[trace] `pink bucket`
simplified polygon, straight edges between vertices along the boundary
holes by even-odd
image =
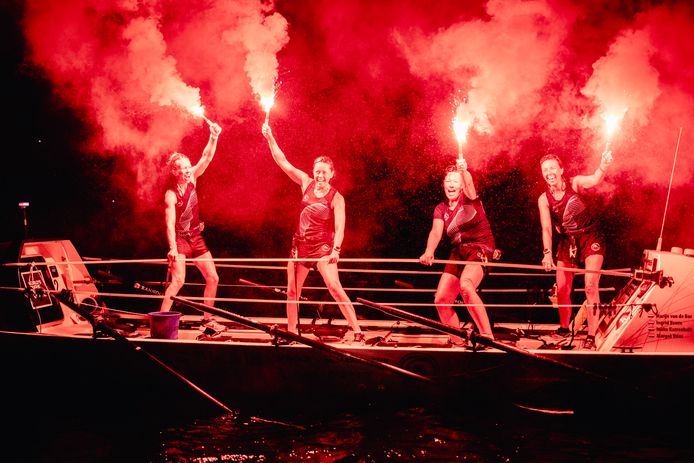
[[[148,313],[150,320],[150,337],[160,339],[178,339],[178,331],[179,321],[182,314],[180,312],[172,311],[160,311],[158,312],[152,312]]]

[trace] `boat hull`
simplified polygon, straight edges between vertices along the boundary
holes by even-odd
[[[304,346],[275,346],[269,343],[211,342],[142,339],[130,341],[231,408],[259,410],[325,410],[358,406],[425,405],[445,409],[458,400],[462,408],[516,405],[534,408],[591,413],[596,410],[621,408],[640,412],[690,409],[689,385],[693,384],[694,356],[681,354],[659,355],[571,352],[543,353],[550,361],[527,358],[494,350],[476,352],[459,349],[427,348],[340,347],[356,355],[388,363],[431,378],[430,383],[369,364],[342,358]],[[0,337],[2,368],[8,381],[5,395],[17,410],[83,410],[86,403],[98,408],[119,405],[129,410],[145,411],[153,416],[211,413],[220,411],[186,383],[139,351],[108,338],[1,332]]]

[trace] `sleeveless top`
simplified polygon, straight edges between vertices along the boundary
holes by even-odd
[[[177,187],[172,188],[176,196],[176,220],[175,229],[178,234],[183,233],[188,233],[191,231],[199,230],[200,225],[198,201],[198,197],[196,191],[195,186],[192,182],[187,185],[186,189],[181,195]]]
[[[334,235],[334,212],[331,206],[332,201],[337,191],[331,187],[326,195],[322,197],[317,197],[314,192],[315,181],[312,180],[304,192],[301,204],[301,210],[298,226],[293,239],[300,241],[321,242],[328,242],[332,243]]]
[[[563,197],[559,200],[555,199],[548,187],[546,190],[546,195],[549,205],[552,223],[558,232],[564,234],[573,235],[593,230],[597,227],[597,223],[596,219],[581,196],[572,189],[571,185],[567,183]]]
[[[444,229],[451,245],[455,246],[467,244],[477,244],[486,246],[493,250],[495,247],[495,241],[488,221],[480,199],[470,200],[464,195],[453,210],[449,209],[448,205],[445,201],[437,205],[434,212],[434,219],[441,219],[444,223]]]

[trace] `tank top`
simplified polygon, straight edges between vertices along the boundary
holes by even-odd
[[[563,197],[559,200],[555,199],[549,189],[546,190],[546,196],[549,204],[551,219],[553,224],[559,233],[571,235],[594,229],[596,226],[596,219],[581,196],[572,189],[571,185],[567,183]]]
[[[312,180],[304,192],[301,203],[301,209],[298,226],[294,236],[294,238],[301,241],[322,242],[332,242],[334,235],[334,212],[331,206],[332,200],[337,192],[334,188],[330,187],[328,193],[322,197],[317,197],[314,191],[315,181]]]
[[[198,201],[195,185],[191,182],[187,186],[186,190],[181,195],[175,186],[172,190],[176,195],[176,220],[175,229],[177,233],[186,233],[192,230],[198,230],[200,225]]]
[[[495,247],[495,243],[489,222],[480,199],[470,200],[464,195],[453,210],[449,209],[448,204],[445,202],[438,204],[434,212],[434,219],[441,219],[444,223],[444,229],[451,245],[472,244],[479,244],[487,246],[493,250]]]

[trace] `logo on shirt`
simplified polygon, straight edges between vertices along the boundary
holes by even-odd
[[[600,244],[597,242],[593,242],[591,245],[591,250],[596,252],[600,250],[601,248]]]

